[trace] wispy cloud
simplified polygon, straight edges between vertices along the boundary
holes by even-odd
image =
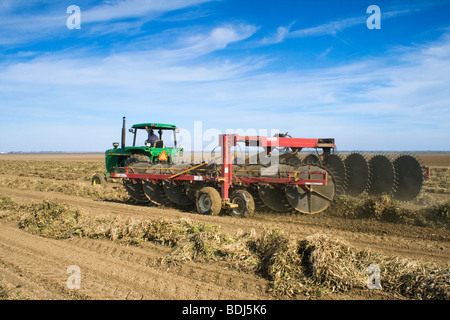
[[[169,12],[184,9],[217,0],[110,0],[93,7],[85,0],[80,0],[82,30],[78,33],[87,36],[98,36],[121,32],[122,33],[137,30],[144,24]],[[67,37],[67,31],[66,22],[70,15],[66,12],[66,8],[52,1],[25,1],[20,0],[16,2],[6,1],[0,8],[0,45],[7,46],[36,42],[41,40],[60,39]],[[37,6],[45,7],[45,10]]]
[[[172,50],[157,50],[155,54],[161,57],[171,59],[178,59],[183,60],[204,55],[208,53],[226,48],[229,44],[249,38],[256,32],[258,28],[252,25],[228,25],[215,28],[206,34],[185,35],[178,39],[178,43],[183,47]]]
[[[154,81],[172,82],[177,81],[211,81],[230,77],[238,70],[242,71],[252,69],[253,63],[248,62],[254,60],[254,65],[260,65],[261,59],[248,58],[240,62],[234,62],[191,64],[186,60],[194,59],[225,48],[230,44],[244,40],[253,35],[257,28],[250,25],[227,25],[214,28],[201,33],[192,34],[191,30],[188,35],[177,38],[172,45],[173,49],[157,48],[142,50],[123,51],[104,56],[86,54],[84,50],[74,50],[67,52],[57,52],[35,57],[27,62],[13,63],[0,70],[0,76],[8,85],[25,84],[34,84],[38,86],[43,84],[64,85],[81,85],[96,84],[102,86],[114,85],[135,86],[139,88],[144,84]],[[183,35],[183,30],[178,31]]]
[[[389,139],[392,143],[407,149],[450,148],[444,134],[450,126],[450,98],[448,88],[450,84],[450,34],[437,41],[405,48],[400,46],[385,57],[349,62],[339,67],[266,73],[265,68],[269,62],[258,56],[250,56],[246,59],[214,59],[208,62],[194,62],[189,59],[223,49],[231,43],[249,38],[256,31],[254,26],[230,25],[215,28],[180,41],[172,51],[166,50],[164,55],[159,49],[137,52],[123,52],[105,57],[59,56],[55,54],[8,66],[0,70],[0,78],[5,85],[0,89],[0,111],[5,122],[15,113],[26,115],[21,121],[30,121],[34,118],[46,119],[46,115],[59,114],[61,118],[86,122],[102,121],[125,114],[127,109],[137,116],[136,121],[148,116],[165,122],[169,118],[180,125],[197,120],[205,120],[207,127],[226,128],[277,128],[300,137],[332,136],[337,138],[342,148],[364,148],[384,145],[381,139]],[[67,132],[72,147],[83,148],[79,141],[80,133]],[[0,133],[3,137],[12,124],[4,122]],[[4,144],[3,149],[18,148]],[[218,109],[224,116],[218,118]],[[358,140],[353,134],[358,131]]]
[[[282,26],[278,27],[276,32],[263,38],[260,43],[266,45],[280,43],[287,39],[296,38],[303,38],[323,36],[333,36],[349,28],[359,25],[365,25],[368,15],[359,15],[361,16],[349,17],[351,18],[338,19],[325,23],[316,26],[294,30],[292,30],[295,25],[295,21],[286,26]],[[388,19],[420,10],[419,7],[413,10],[409,9],[385,11],[382,12],[382,19]]]
[[[109,21],[117,19],[132,18],[143,17],[150,18],[158,16],[166,12],[177,10],[193,6],[212,1],[213,0],[113,0],[83,12],[83,20],[85,23],[89,23]]]
[[[230,129],[264,128],[290,132],[295,137],[336,137],[341,148],[381,148],[388,140],[390,146],[401,146],[405,149],[450,149],[448,130],[450,126],[450,28],[441,30],[443,37],[426,43],[391,47],[378,56],[367,57],[368,51],[357,54],[330,67],[291,64],[294,51],[280,52],[290,46],[267,46],[291,39],[304,39],[322,36],[335,36],[367,21],[365,15],[333,20],[302,29],[295,22],[281,26],[272,34],[264,36],[265,27],[246,22],[242,19],[209,19],[205,21],[166,23],[165,17],[179,16],[188,19],[192,8],[207,12],[210,6],[203,6],[209,0],[173,1],[154,1],[132,0],[97,1],[97,7],[82,6],[88,0],[79,0],[82,11],[82,31],[69,34],[65,24],[68,15],[51,1],[3,1],[0,10],[0,43],[7,44],[0,56],[0,151],[19,150],[43,150],[46,142],[51,141],[54,150],[103,150],[115,134],[113,122],[126,115],[131,123],[149,119],[186,126],[196,120],[203,120],[205,128]],[[316,63],[332,59],[331,54],[339,50],[335,43],[312,49]],[[415,12],[415,8],[398,7],[383,11],[381,16],[385,19]],[[31,129],[36,143],[30,146],[28,131],[21,132],[10,139],[5,139],[19,124]],[[158,27],[149,32],[147,22],[156,20]],[[40,3],[45,5],[48,10],[29,11]],[[92,135],[96,138],[87,149],[85,141],[92,141]],[[275,26],[281,25],[284,19],[278,19]],[[78,46],[74,40],[82,40]]]

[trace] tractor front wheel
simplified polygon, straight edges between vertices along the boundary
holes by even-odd
[[[104,187],[106,184],[106,180],[103,174],[96,174],[92,177],[91,182],[91,184],[94,186],[99,186]]]

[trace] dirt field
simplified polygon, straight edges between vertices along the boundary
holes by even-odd
[[[403,294],[398,290],[388,290],[385,273],[381,277],[382,290],[372,290],[364,286],[320,283],[315,282],[316,288],[308,287],[308,296],[297,290],[273,290],[275,276],[258,268],[240,267],[245,261],[241,259],[238,264],[226,258],[188,259],[167,264],[167,257],[180,247],[163,241],[128,241],[116,236],[100,236],[92,231],[75,232],[66,237],[44,236],[24,227],[24,216],[28,218],[33,204],[42,204],[44,200],[67,205],[68,210],[74,210],[88,222],[120,218],[126,222],[159,221],[180,221],[187,218],[189,223],[216,227],[217,234],[238,238],[235,234],[250,233],[257,237],[271,230],[279,230],[290,239],[301,240],[319,234],[336,239],[358,253],[368,250],[384,257],[408,262],[408,266],[415,264],[438,266],[445,289],[450,286],[450,234],[447,221],[442,224],[395,223],[381,220],[344,217],[328,212],[322,215],[305,215],[257,213],[254,217],[241,219],[225,216],[212,217],[181,210],[137,205],[130,202],[124,194],[121,185],[115,184],[105,189],[90,186],[90,177],[103,169],[103,155],[92,154],[84,155],[75,154],[25,155],[0,155],[0,196],[3,200],[0,207],[0,299],[138,299],[193,300],[321,299],[416,299],[424,296]],[[426,155],[418,156],[424,165],[430,165],[434,173],[425,186],[423,193],[417,201],[401,205],[411,210],[418,210],[450,201],[450,154]],[[80,282],[73,281],[79,275]],[[430,274],[423,274],[424,280]]]

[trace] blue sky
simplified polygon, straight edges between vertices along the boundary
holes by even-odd
[[[201,121],[203,132],[225,132],[229,130],[278,131],[304,138],[335,138],[339,150],[450,150],[450,1],[380,1],[224,0],[50,0],[0,0],[0,152],[19,151],[103,151],[120,139],[122,117],[127,116],[127,123],[156,122],[176,124],[186,132],[194,133],[194,122]],[[366,22],[372,14],[365,12],[370,5],[377,5],[381,11],[381,29],[368,29]],[[66,10],[71,4],[80,7],[81,29],[69,29],[66,22],[72,16]],[[205,146],[209,139],[203,136]]]

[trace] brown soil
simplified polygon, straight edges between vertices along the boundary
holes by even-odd
[[[221,262],[204,263],[198,262],[187,262],[173,266],[160,263],[161,257],[165,257],[171,248],[160,245],[145,243],[139,246],[125,245],[111,241],[75,237],[65,240],[55,240],[33,235],[19,228],[16,221],[9,219],[0,219],[0,284],[8,293],[8,299],[194,299],[227,299],[283,299],[288,297],[274,297],[267,292],[269,281],[258,275],[239,271]],[[429,262],[443,263],[450,262],[450,232],[445,229],[420,227],[373,221],[325,216],[285,215],[260,213],[251,218],[240,219],[227,216],[203,216],[183,210],[142,206],[119,202],[95,200],[56,192],[42,192],[0,187],[0,194],[18,203],[28,203],[45,199],[53,199],[64,203],[90,217],[106,217],[118,215],[138,219],[174,219],[187,218],[193,221],[219,226],[221,231],[233,234],[238,230],[248,231],[253,229],[258,233],[270,229],[278,229],[297,237],[306,237],[319,232],[341,239],[353,247],[362,249],[367,248],[388,255]],[[65,161],[103,161],[103,155],[1,155],[0,160]],[[325,295],[320,299],[401,299],[401,297],[381,291],[365,290],[354,290],[346,293]],[[69,289],[66,282],[70,275],[66,269],[74,264],[81,269],[81,289]],[[450,167],[450,155],[426,155],[421,158],[425,165]],[[430,193],[432,199],[450,201],[450,194]],[[13,178],[14,173],[2,177]],[[308,298],[298,296],[294,299]]]

